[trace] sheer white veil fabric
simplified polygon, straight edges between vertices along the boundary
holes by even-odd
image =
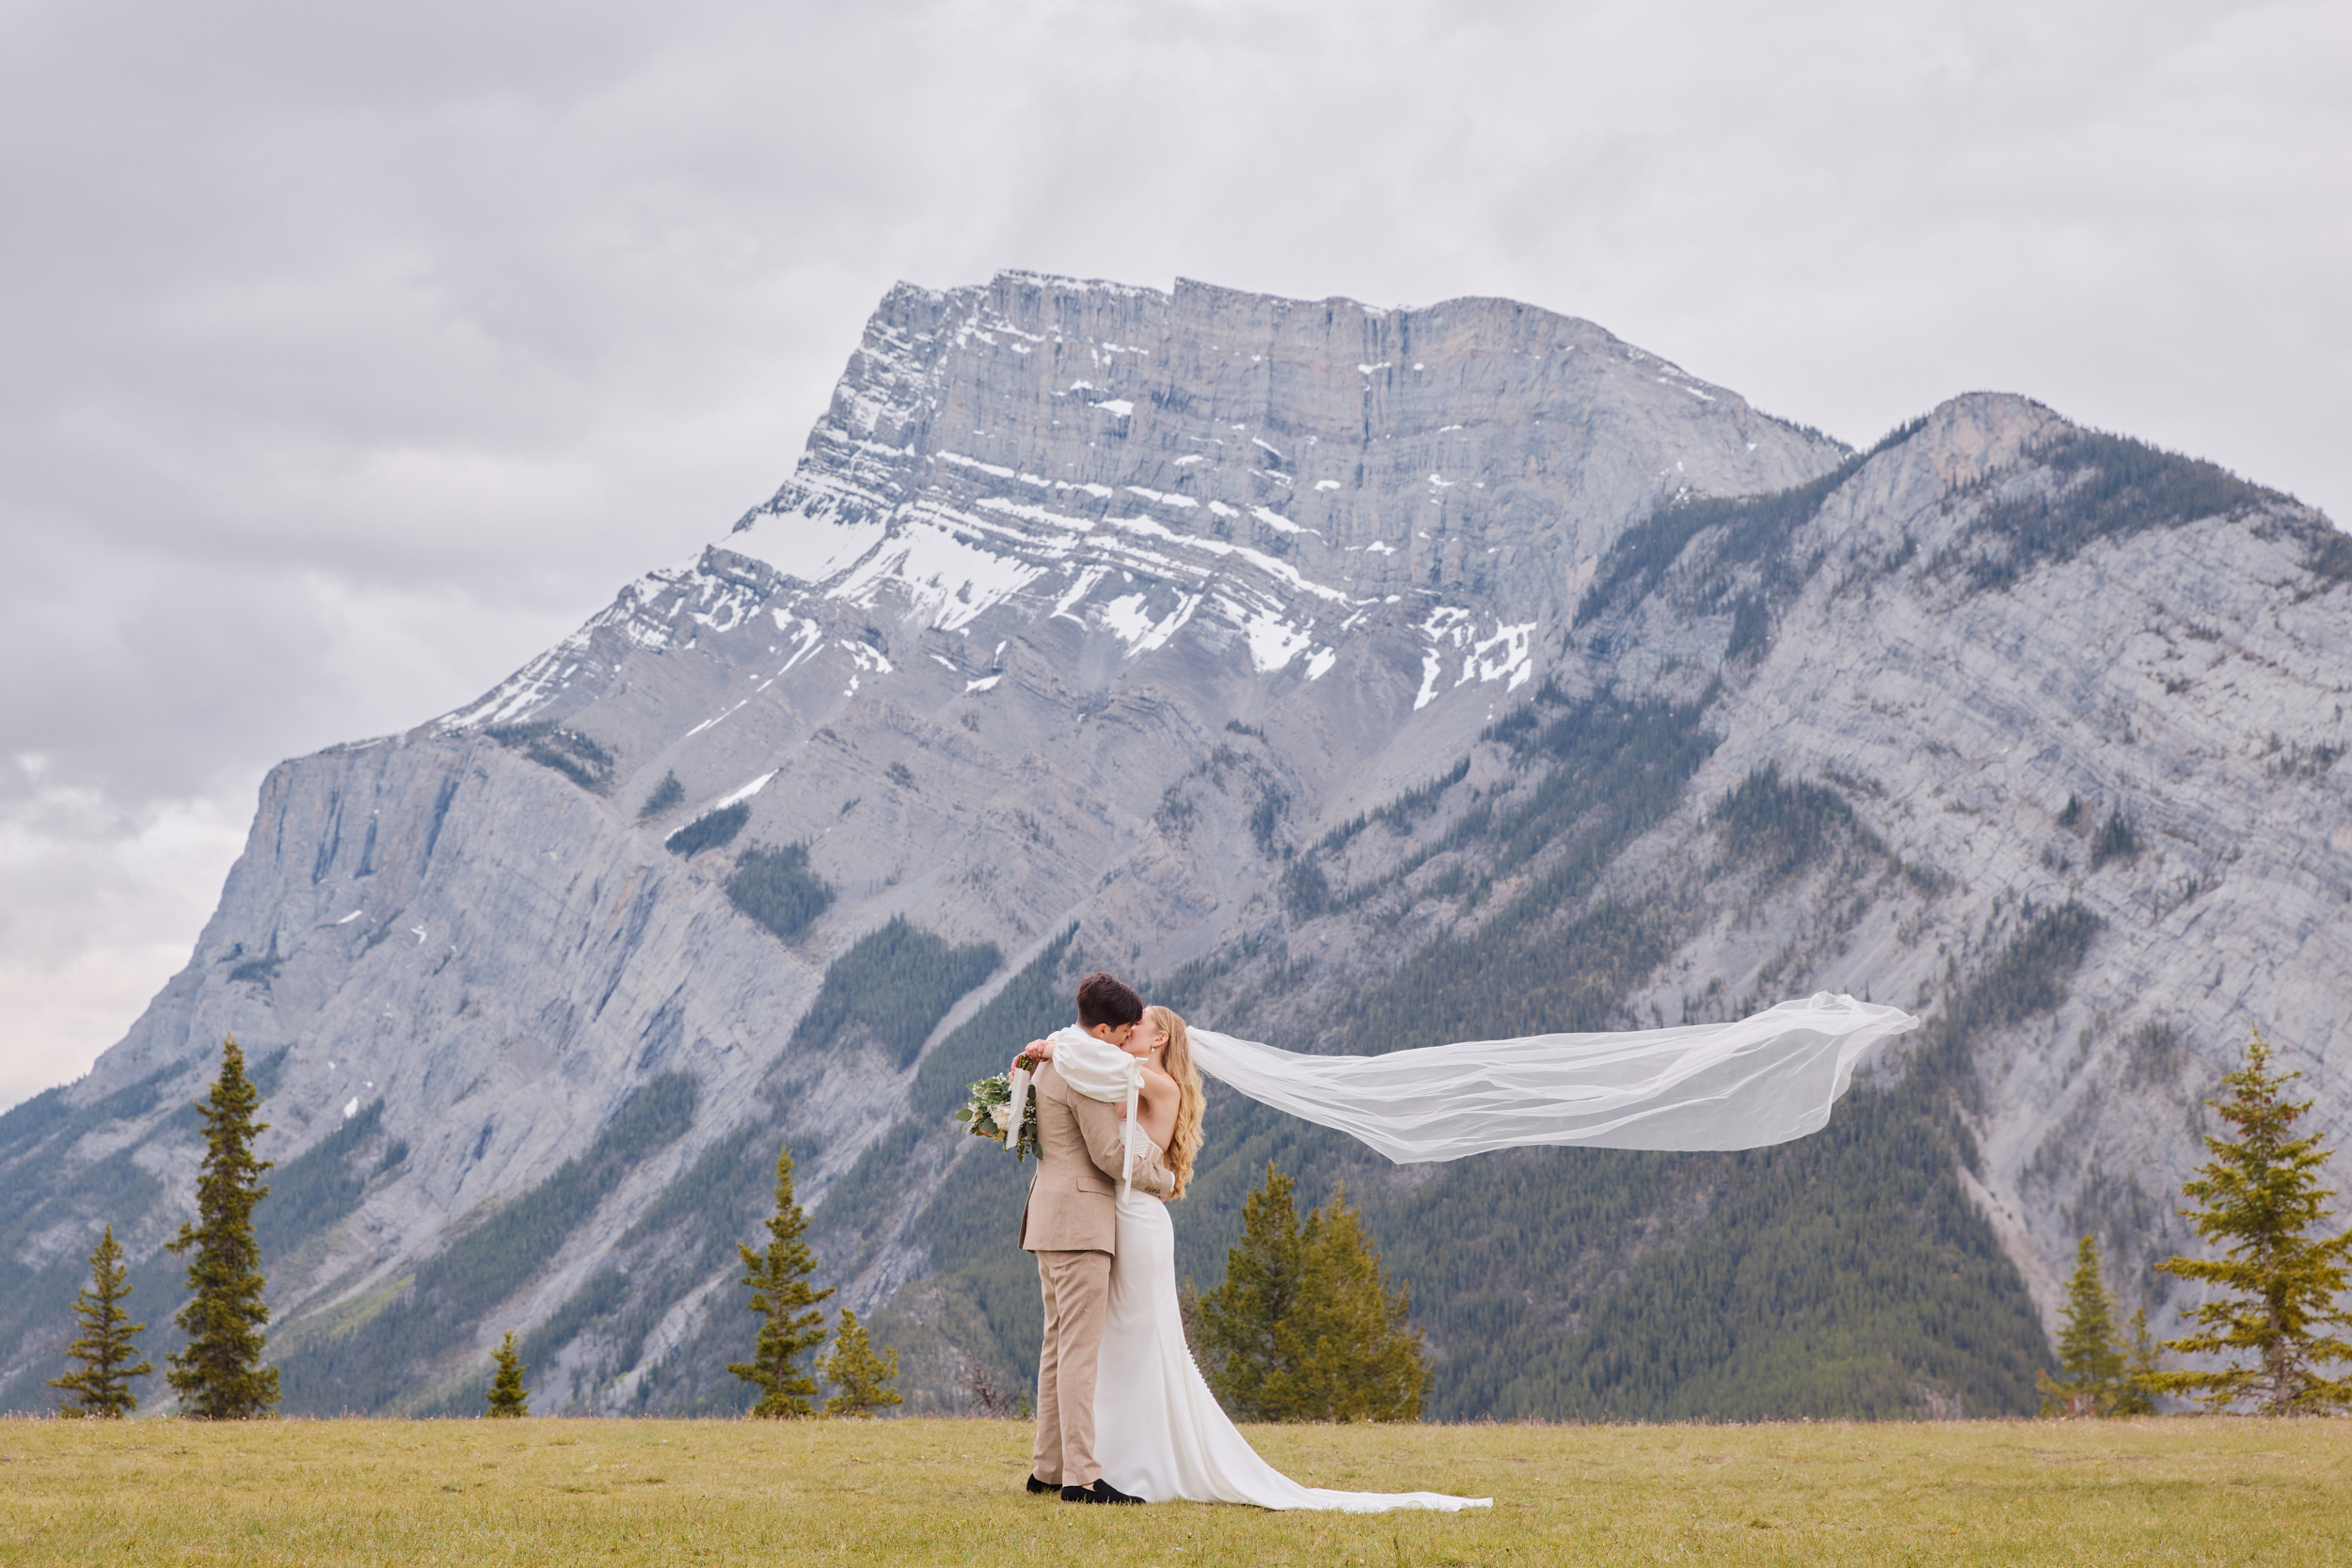
[[[1556,1145],[1654,1150],[1725,1150],[1775,1145],[1821,1130],[1863,1055],[1920,1022],[1898,1008],[1823,991],[1737,1021],[1647,1031],[1546,1035],[1438,1045],[1369,1057],[1299,1054],[1197,1027],[1189,1029],[1194,1061],[1201,1070],[1266,1105],[1349,1134],[1400,1164],[1447,1161],[1500,1148]],[[1055,1067],[1076,1092],[1107,1101],[1124,1099],[1130,1078],[1127,1054],[1073,1028],[1055,1035]]]

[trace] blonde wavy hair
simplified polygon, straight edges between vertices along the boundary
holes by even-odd
[[[1195,1156],[1203,1142],[1202,1126],[1205,1100],[1201,1077],[1191,1056],[1188,1031],[1184,1020],[1166,1006],[1146,1006],[1143,1021],[1146,1026],[1164,1033],[1167,1042],[1162,1060],[1163,1069],[1175,1080],[1179,1089],[1179,1103],[1173,1129],[1163,1161],[1176,1181],[1172,1196],[1182,1197],[1193,1172]]]

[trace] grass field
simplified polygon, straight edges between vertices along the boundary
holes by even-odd
[[[1440,1426],[1251,1428],[1261,1452],[1310,1485],[1491,1495],[1494,1508],[1460,1514],[1287,1514],[1189,1504],[1122,1510],[1069,1505],[1023,1494],[1028,1430],[1011,1422],[771,1423],[648,1420],[149,1422],[0,1421],[0,1564],[90,1563],[291,1564],[961,1563],[1120,1568],[1144,1564],[1965,1563],[2352,1563],[2352,1422],[2169,1418],[2126,1422],[1616,1427]]]

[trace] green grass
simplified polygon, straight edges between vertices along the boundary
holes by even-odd
[[[2342,1500],[2352,1479],[2352,1423],[2176,1418],[2108,1423],[1979,1422],[1865,1425],[1288,1427],[1249,1429],[1252,1441],[1279,1466],[1310,1484],[1379,1490],[1435,1489],[1493,1496],[1494,1509],[1455,1515],[1278,1514],[1234,1507],[1086,1508],[1025,1496],[1028,1428],[1012,1422],[905,1420],[868,1424],[640,1420],[292,1421],[243,1424],[0,1421],[0,1561],[145,1563],[1372,1564],[2346,1562]]]

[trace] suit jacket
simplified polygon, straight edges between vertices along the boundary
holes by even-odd
[[[1040,1068],[1032,1081],[1040,1139],[1040,1160],[1022,1217],[1019,1245],[1027,1251],[1117,1251],[1116,1191],[1122,1155],[1122,1120],[1114,1105],[1075,1094],[1050,1061]],[[1161,1149],[1138,1132],[1131,1180],[1136,1190],[1162,1197],[1173,1190],[1173,1179],[1160,1164]]]

